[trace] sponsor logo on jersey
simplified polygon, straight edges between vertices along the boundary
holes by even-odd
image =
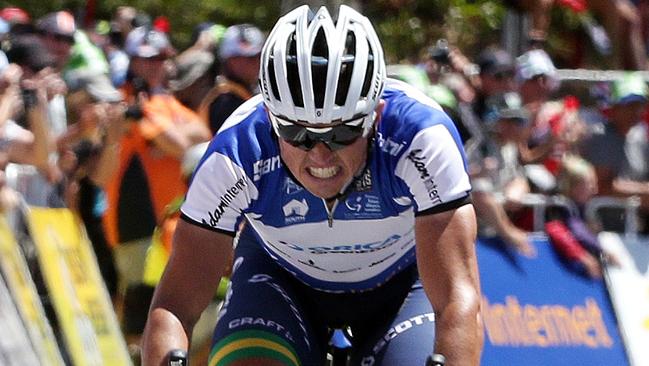
[[[390,137],[384,138],[382,133],[377,132],[376,139],[375,141],[381,150],[382,151],[391,155],[396,156],[402,151],[406,144],[405,142],[397,142],[393,141]]]
[[[430,198],[433,204],[442,202],[437,185],[433,178],[430,174],[426,166],[426,161],[427,157],[423,155],[421,149],[413,149],[406,158],[411,161],[419,173],[420,174],[420,178],[423,182]]]
[[[226,193],[221,196],[219,202],[217,206],[212,212],[208,212],[209,222],[203,218],[202,223],[214,227],[216,227],[219,221],[222,217],[224,213],[226,208],[228,208],[238,194],[244,190],[242,189],[248,185],[247,177],[243,177],[238,179],[236,183],[226,191]]]
[[[261,179],[262,176],[271,172],[277,169],[281,166],[281,161],[279,155],[274,157],[267,159],[256,161],[253,165],[253,181],[257,181]]]
[[[285,217],[285,223],[290,224],[292,223],[303,222],[307,213],[308,213],[309,209],[306,199],[302,199],[301,201],[294,199],[283,206],[283,210]]]
[[[357,192],[364,192],[371,191],[372,187],[372,179],[371,172],[369,168],[366,168],[361,176],[358,177],[355,181],[354,186],[354,190]]]
[[[375,365],[375,355],[378,355],[383,349],[386,346],[395,338],[401,334],[407,332],[412,329],[422,326],[432,326],[435,322],[435,313],[426,313],[414,316],[397,324],[388,330],[384,335],[375,345],[372,350],[372,354],[363,358],[361,362],[361,366],[371,366]]]
[[[284,190],[287,194],[291,195],[303,191],[303,188],[299,185],[294,182],[290,177],[287,177],[284,184]]]
[[[307,251],[313,254],[358,254],[374,252],[380,250],[390,247],[395,244],[401,239],[400,235],[395,234],[382,241],[378,241],[367,243],[345,245],[325,246],[319,246],[309,247],[305,245],[298,245],[281,241],[279,242],[297,251]]]
[[[369,194],[360,195],[349,197],[345,200],[345,206],[350,212],[345,213],[345,218],[378,218],[382,217],[382,213],[380,200],[378,196]]]

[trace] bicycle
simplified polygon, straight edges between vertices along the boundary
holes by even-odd
[[[349,327],[339,328],[333,330],[329,343],[329,351],[327,357],[326,366],[350,366],[350,360],[352,345],[350,340],[351,334]],[[188,366],[188,355],[186,351],[177,349],[169,352],[169,359],[168,366]],[[426,361],[425,366],[445,366],[445,357],[440,354],[431,354]]]

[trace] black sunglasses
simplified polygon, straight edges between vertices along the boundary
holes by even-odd
[[[309,151],[314,148],[317,143],[322,142],[332,151],[339,150],[354,143],[357,139],[363,136],[364,128],[363,126],[366,118],[373,118],[370,116],[365,116],[340,123],[332,126],[322,127],[310,127],[305,123],[287,120],[269,113],[269,117],[275,128],[276,134],[291,145],[305,151]],[[318,129],[325,131],[323,132],[313,132]]]
[[[514,72],[512,71],[501,71],[493,74],[493,77],[497,80],[501,81],[507,79],[513,78],[514,76]]]

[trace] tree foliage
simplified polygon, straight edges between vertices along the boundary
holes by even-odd
[[[470,51],[475,50],[477,45],[489,43],[496,40],[504,10],[500,0],[358,0],[353,2],[372,20],[382,40],[389,63],[415,59],[439,38],[447,38],[450,42]],[[211,0],[79,0],[21,0],[7,5],[19,6],[27,10],[34,19],[51,11],[66,9],[72,11],[78,19],[84,19],[88,2],[95,4],[95,19],[109,19],[116,8],[121,5],[130,5],[148,13],[153,18],[163,15],[169,19],[172,31],[172,39],[175,45],[181,49],[187,46],[193,29],[199,23],[209,21],[227,25],[246,22],[255,24],[267,32],[280,14],[282,0]]]

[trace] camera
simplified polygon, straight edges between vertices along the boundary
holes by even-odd
[[[447,39],[438,39],[434,47],[433,45],[429,50],[429,56],[437,62],[437,63],[445,65],[450,63],[449,56],[449,45]]]
[[[37,104],[37,101],[36,90],[32,89],[22,88],[21,93],[24,109],[27,110],[33,107]]]
[[[138,104],[133,104],[128,106],[124,112],[124,116],[125,120],[130,121],[136,121],[136,122],[143,118],[143,112],[141,106]]]

